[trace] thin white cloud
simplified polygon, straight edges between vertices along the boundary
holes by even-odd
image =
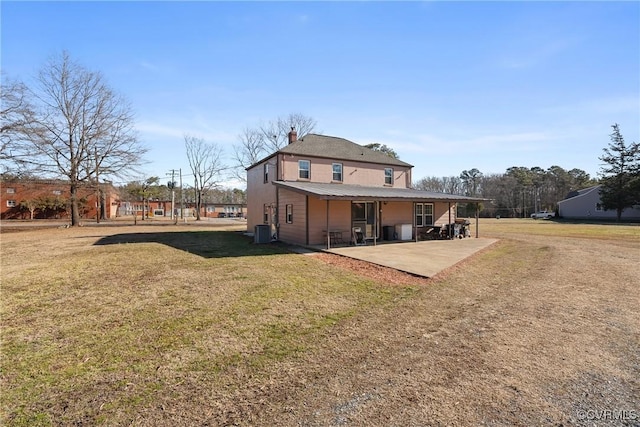
[[[498,62],[499,67],[503,68],[516,69],[528,68],[536,66],[547,61],[572,47],[576,42],[572,40],[565,39],[563,40],[556,40],[528,48],[524,45],[520,46],[518,53],[513,53],[506,57],[501,58]]]
[[[609,97],[593,99],[588,100],[577,103],[551,106],[540,109],[540,113],[570,115],[583,114],[588,113],[602,115],[609,115],[629,113],[634,114],[640,113],[640,97],[636,95]]]
[[[449,152],[461,152],[468,153],[492,150],[503,152],[515,152],[538,151],[558,137],[546,132],[530,132],[496,133],[481,135],[470,130],[469,136],[453,135],[420,134],[408,135],[398,135],[388,138],[378,138],[375,142],[382,143],[404,153],[437,155],[441,152],[443,156]]]
[[[138,62],[138,65],[142,68],[147,69],[145,70],[151,71],[155,73],[160,71],[160,67],[159,67],[152,63],[144,60],[142,60]]]
[[[176,127],[162,124],[161,123],[145,121],[139,121],[136,125],[136,129],[140,132],[148,135],[154,137],[160,137],[163,139],[182,138],[184,134],[184,129],[180,129]]]

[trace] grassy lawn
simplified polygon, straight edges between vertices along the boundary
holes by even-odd
[[[264,367],[310,350],[335,323],[375,306],[385,305],[411,294],[411,289],[385,286],[333,268],[312,258],[290,253],[281,246],[252,244],[248,238],[235,231],[164,229],[154,232],[118,232],[100,237],[88,237],[81,231],[52,230],[3,235],[2,313],[2,424],[23,425],[130,423],[137,412],[155,399],[175,393],[187,381],[189,387],[238,387],[229,377],[259,375]]]
[[[508,237],[510,236],[525,235],[585,238],[610,240],[615,239],[622,239],[629,240],[640,239],[640,226],[636,224],[620,223],[622,224],[610,223],[603,224],[597,223],[577,223],[560,220],[506,219],[495,219],[481,218],[479,228],[482,236]],[[475,227],[475,220],[471,219],[472,227]]]
[[[640,273],[640,226],[573,224],[551,221],[481,219],[480,236],[501,238],[500,242],[429,283],[390,284],[326,262],[319,257],[290,253],[284,245],[256,245],[235,229],[186,226],[128,226],[24,231],[1,234],[1,298],[0,424],[13,426],[56,425],[332,425],[479,425],[585,425],[575,418],[576,411],[625,409],[640,412],[637,406],[640,298],[637,279]]]

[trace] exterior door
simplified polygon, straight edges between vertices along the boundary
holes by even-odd
[[[376,202],[352,202],[352,227],[360,227],[366,238],[371,238],[378,237],[375,212],[376,206]]]

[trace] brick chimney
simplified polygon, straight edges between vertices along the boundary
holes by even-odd
[[[290,144],[296,141],[297,141],[297,133],[295,129],[292,125],[291,130],[288,134],[288,144]]]

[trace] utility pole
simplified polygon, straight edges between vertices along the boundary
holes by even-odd
[[[101,197],[99,185],[99,168],[98,155],[97,148],[95,148],[95,161],[96,189],[96,223],[100,223],[101,207]]]
[[[171,207],[171,220],[174,220],[174,213],[175,207],[174,209],[175,203],[175,174],[176,170],[175,169],[171,169],[171,180],[168,185],[171,190],[172,194]]]
[[[181,207],[180,218],[183,219],[184,217],[184,196],[182,180],[182,175],[181,168],[179,169],[180,177],[180,189]]]

